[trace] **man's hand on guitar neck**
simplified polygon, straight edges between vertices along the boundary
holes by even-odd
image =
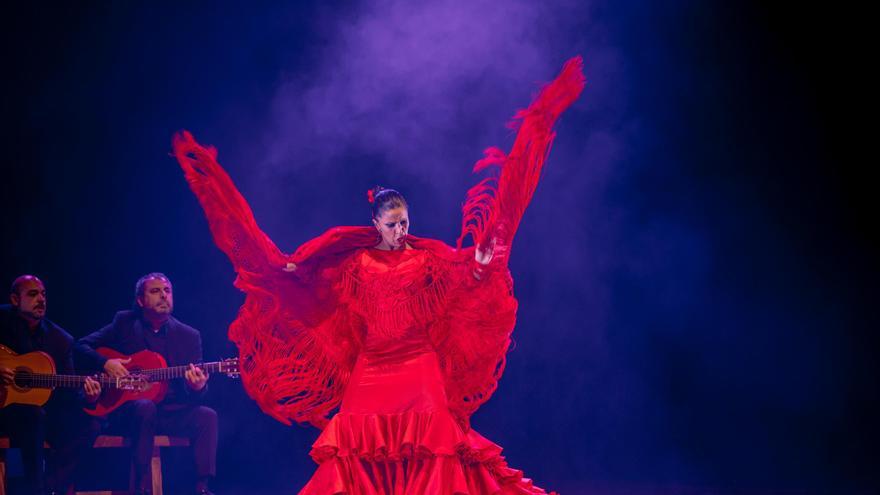
[[[129,363],[131,360],[131,358],[122,359],[118,358],[113,358],[106,361],[104,365],[104,369],[109,376],[116,378],[127,376],[129,373],[124,365]]]
[[[202,390],[206,385],[208,378],[208,374],[203,371],[202,369],[197,367],[192,364],[189,364],[189,368],[185,372],[185,377],[186,383],[192,390],[197,391]]]
[[[90,377],[86,377],[84,383],[83,387],[86,399],[90,403],[96,402],[99,397],[101,393],[101,386],[99,382]]]

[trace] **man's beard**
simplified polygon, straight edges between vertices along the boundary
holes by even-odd
[[[46,310],[46,306],[38,306],[33,308],[29,311],[20,311],[26,318],[34,320],[40,320],[45,317]]]

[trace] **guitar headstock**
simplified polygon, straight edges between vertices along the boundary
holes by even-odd
[[[218,372],[226,374],[229,378],[237,378],[240,376],[239,363],[239,358],[228,358],[223,360],[218,363]]]
[[[132,374],[115,378],[115,386],[117,389],[137,392],[142,392],[150,388],[151,385],[145,376],[136,374]]]

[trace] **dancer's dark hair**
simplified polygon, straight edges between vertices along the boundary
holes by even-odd
[[[367,191],[367,196],[371,206],[372,218],[376,218],[380,216],[383,211],[400,207],[408,208],[407,202],[401,193],[393,189],[387,189],[380,186],[377,186]]]

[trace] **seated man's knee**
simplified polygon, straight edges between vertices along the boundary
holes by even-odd
[[[46,416],[46,414],[42,407],[38,406],[22,404],[14,404],[6,407],[13,420],[18,426],[25,427],[33,427],[38,426],[44,423]]]
[[[199,406],[195,412],[196,423],[201,426],[214,428],[215,430],[218,421],[218,417],[215,410],[206,406]]]
[[[101,431],[101,423],[97,420],[93,418],[89,418],[85,423],[83,427],[83,435],[93,440],[100,435]]]
[[[157,408],[155,403],[150,400],[143,399],[139,399],[132,402],[132,406],[133,410],[132,415],[135,420],[139,422],[154,422],[157,414]]]

